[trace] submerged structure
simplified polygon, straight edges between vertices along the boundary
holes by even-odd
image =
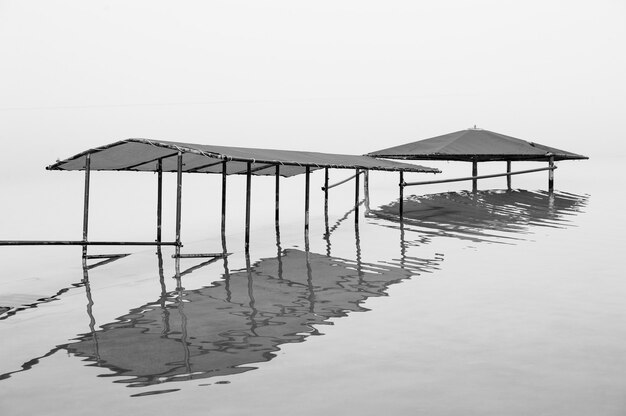
[[[0,241],[0,245],[78,245],[83,247],[83,259],[115,258],[120,254],[89,256],[86,248],[91,245],[169,245],[175,247],[175,258],[188,257],[218,257],[226,255],[225,244],[221,253],[198,253],[181,254],[182,173],[209,173],[222,175],[221,198],[221,235],[225,236],[227,175],[246,175],[245,251],[249,251],[250,235],[251,176],[275,176],[275,223],[279,223],[280,191],[280,178],[305,174],[304,225],[305,243],[308,247],[309,221],[310,175],[312,171],[324,169],[324,190],[326,229],[328,234],[328,190],[351,180],[355,181],[354,217],[357,224],[359,216],[359,177],[364,175],[365,205],[369,210],[369,170],[399,172],[399,218],[404,218],[404,188],[410,186],[471,180],[476,193],[478,179],[507,176],[507,188],[511,190],[511,176],[549,170],[549,191],[553,192],[555,161],[585,159],[589,157],[481,129],[473,128],[372,152],[362,156],[341,154],[210,145],[145,139],[127,139],[96,148],[90,149],[48,166],[47,170],[85,171],[83,229],[82,239],[73,241]],[[156,241],[92,241],[88,239],[90,176],[92,171],[155,172],[157,177]],[[394,161],[386,159],[467,161],[472,163],[472,177],[411,182],[404,181],[404,172],[429,173],[440,173],[439,169]],[[162,175],[165,171],[177,174],[175,236],[173,240],[165,241],[162,236]],[[507,161],[507,172],[502,174],[478,175],[478,162]],[[511,172],[512,161],[548,161],[548,167]],[[350,169],[355,171],[355,175],[329,186],[329,169]]]
[[[400,189],[400,202],[402,203],[404,187],[409,186],[472,180],[474,191],[477,191],[477,180],[503,176],[507,176],[507,188],[511,190],[511,176],[516,175],[548,170],[549,174],[548,191],[554,190],[554,179],[555,161],[589,159],[585,156],[563,150],[474,127],[476,128],[463,130],[371,152],[367,156],[389,159],[459,161],[472,162],[472,176],[468,177],[430,181],[412,182],[408,183],[401,180]],[[478,162],[487,162],[490,161],[507,161],[507,172],[502,174],[484,175],[478,176]],[[541,161],[548,162],[548,167],[512,172],[511,167],[511,161]],[[400,216],[404,212],[400,205]]]
[[[127,139],[104,146],[88,150],[49,166],[47,170],[85,171],[85,181],[83,229],[83,239],[79,241],[57,242],[46,242],[51,243],[82,245],[85,258],[88,245],[108,245],[121,244],[148,245],[172,245],[176,247],[176,259],[184,256],[180,252],[182,173],[210,173],[222,175],[222,234],[224,234],[226,209],[226,176],[231,175],[243,175],[247,176],[245,242],[246,252],[249,246],[251,176],[276,176],[275,202],[276,206],[276,223],[279,218],[279,178],[305,174],[305,238],[308,239],[309,198],[310,174],[312,170],[325,169],[325,207],[328,200],[328,189],[335,185],[328,186],[328,169],[354,169],[356,182],[355,209],[358,220],[358,204],[359,175],[373,170],[399,172],[440,173],[438,169],[362,156],[312,152],[207,145],[143,139]],[[157,194],[157,237],[155,242],[95,242],[88,239],[89,188],[91,171],[115,171],[154,172],[158,173]],[[174,241],[163,241],[161,233],[162,172],[175,172],[177,176],[176,211],[176,233]],[[187,255],[195,257],[213,257],[221,255],[216,253]]]

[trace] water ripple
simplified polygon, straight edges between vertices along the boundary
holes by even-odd
[[[409,197],[405,198],[403,224],[413,230],[432,235],[451,237],[477,242],[484,241],[504,243],[520,239],[531,232],[531,226],[562,228],[574,226],[570,218],[584,211],[589,199],[589,195],[579,195],[563,192],[550,192],[518,190],[510,191],[488,190],[475,192],[451,192]],[[399,205],[397,201],[370,212],[369,216],[399,223]]]

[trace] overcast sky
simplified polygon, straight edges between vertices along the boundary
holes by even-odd
[[[626,88],[626,0],[570,1],[391,1],[344,0],[320,1],[278,1],[40,0],[0,0],[0,139],[3,144],[3,171],[20,159],[24,170],[36,169],[86,149],[129,137],[143,137],[215,144],[361,153],[476,126],[591,156],[624,152],[624,123]]]

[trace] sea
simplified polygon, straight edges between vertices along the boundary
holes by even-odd
[[[305,231],[304,177],[281,178],[278,227],[275,221],[274,177],[253,177],[249,251],[245,249],[245,177],[228,177],[225,235],[221,234],[221,180],[218,175],[184,175],[181,254],[214,254],[218,256],[174,259],[172,246],[90,246],[85,260],[80,246],[0,246],[0,415],[146,415],[165,414],[212,415],[626,415],[626,286],[624,264],[626,227],[621,172],[623,157],[592,157],[587,161],[559,161],[553,193],[547,190],[547,172],[513,176],[510,191],[504,178],[485,179],[474,192],[468,182],[406,187],[402,221],[398,214],[398,173],[370,172],[368,200],[361,179],[356,210],[354,180],[329,190],[328,211],[324,211],[323,170],[312,172],[309,230]],[[82,232],[83,187],[81,172],[48,172],[45,181],[12,182],[23,194],[5,207],[1,240],[81,240]],[[93,172],[91,184],[89,232],[90,240],[154,241],[156,227],[155,174]],[[470,175],[471,165],[456,162],[423,163],[443,170],[442,175],[411,174],[407,182]],[[165,179],[164,241],[174,241],[174,177]],[[504,162],[480,164],[480,173],[504,172]],[[351,176],[353,171],[331,170],[331,184]],[[538,167],[537,163],[513,163],[514,170]],[[44,195],[45,201],[35,203],[31,195]]]

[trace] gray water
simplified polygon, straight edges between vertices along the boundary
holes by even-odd
[[[327,239],[319,202],[314,208],[308,245],[303,238],[300,197],[283,200],[280,235],[271,222],[271,201],[257,201],[250,256],[244,255],[242,233],[230,226],[225,243],[231,255],[225,260],[182,259],[178,280],[171,250],[135,249],[127,257],[89,269],[82,268],[79,247],[1,247],[0,296],[0,410],[3,415],[60,414],[252,414],[324,414],[527,415],[616,415],[626,413],[626,311],[622,264],[625,227],[620,215],[623,204],[616,178],[622,160],[612,159],[559,165],[556,193],[543,192],[544,176],[514,179],[514,191],[498,190],[499,182],[485,181],[478,193],[430,186],[406,197],[404,222],[398,222],[395,177],[372,178],[372,212],[366,215],[361,207],[358,229],[350,211],[351,187],[332,195]],[[215,231],[207,240],[205,231],[188,221],[186,252],[221,251],[221,240]],[[99,220],[101,229],[110,227],[108,218]],[[259,193],[272,186],[261,182]]]

